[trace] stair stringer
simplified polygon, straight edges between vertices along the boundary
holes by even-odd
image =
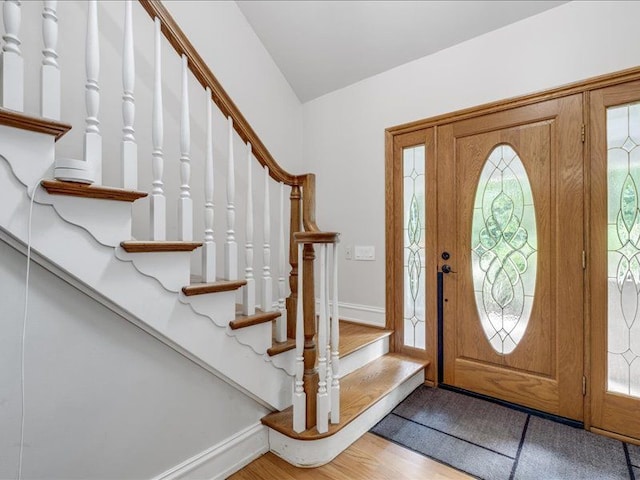
[[[103,245],[83,227],[70,224],[50,205],[41,204],[48,196],[38,190],[33,207],[32,234],[31,242],[34,255],[42,259],[45,266],[62,278],[72,279],[75,285],[83,285],[83,291],[187,357],[234,386],[269,408],[280,410],[291,404],[292,377],[284,371],[273,366],[261,356],[255,354],[251,348],[229,340],[229,335],[213,323],[209,316],[199,314],[179,300],[179,296],[164,290],[156,279],[138,274],[132,263],[116,259],[113,247]],[[46,166],[47,160],[52,163],[53,139],[49,139],[50,145],[38,138],[36,151],[29,154],[16,148],[13,136],[10,149],[3,143],[3,151],[12,153],[12,158],[1,157],[0,166],[0,226],[4,238],[13,238],[13,244],[25,245],[28,237],[29,199],[26,184],[16,177],[18,171],[31,182],[30,192],[38,180],[50,174],[51,168]],[[25,169],[34,156],[35,170]],[[45,135],[25,132],[37,137]],[[43,159],[44,153],[51,157]]]

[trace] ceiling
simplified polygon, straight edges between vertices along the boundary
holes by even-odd
[[[565,3],[565,1],[379,1],[330,1],[236,0],[237,4],[301,101],[305,102],[389,69],[446,48]]]

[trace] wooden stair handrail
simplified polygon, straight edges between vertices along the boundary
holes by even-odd
[[[276,161],[212,72],[185,34],[160,0],[138,0],[141,5],[152,19],[156,18],[160,20],[162,33],[179,55],[186,55],[189,68],[203,88],[210,88],[212,99],[225,116],[230,116],[233,121],[233,127],[244,142],[251,144],[253,153],[260,164],[269,168],[269,175],[276,181],[291,186],[301,186],[303,190],[302,199],[303,203],[302,216],[303,230],[311,232],[317,232],[321,231],[316,223],[315,214],[315,175],[311,173],[294,175],[283,169]]]
[[[271,177],[278,182],[282,182],[290,186],[301,184],[305,176],[297,176],[286,171],[278,164],[209,68],[185,34],[160,0],[139,0],[139,2],[152,19],[157,18],[161,21],[161,30],[165,37],[179,55],[186,55],[189,68],[203,88],[210,87],[212,94],[212,99],[225,116],[230,116],[233,120],[234,128],[245,143],[251,143],[254,155],[262,166],[267,166]]]

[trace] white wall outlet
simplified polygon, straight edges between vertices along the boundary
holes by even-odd
[[[345,259],[348,260],[352,260],[353,256],[353,248],[350,246],[346,246],[344,250],[345,250]]]
[[[375,260],[375,246],[354,246],[355,254],[355,260],[367,261],[371,261]]]

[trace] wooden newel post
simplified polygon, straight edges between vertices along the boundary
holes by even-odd
[[[304,340],[303,359],[304,367],[303,382],[306,408],[305,415],[307,429],[317,426],[319,433],[327,432],[330,407],[328,401],[327,364],[330,360],[327,356],[327,336],[328,330],[327,319],[328,315],[327,269],[326,255],[327,245],[337,243],[339,234],[332,232],[314,232],[297,232],[294,236],[297,245],[302,245],[301,257],[302,265],[298,265],[302,275],[299,279],[302,298],[298,298],[298,302],[302,302],[298,309],[298,315],[302,315],[303,319],[298,319],[298,327],[304,327]],[[321,279],[325,280],[321,285],[321,302],[325,301],[324,309],[321,304],[321,323],[319,328],[316,322],[316,305],[314,277],[315,244],[319,245],[321,256]],[[315,337],[318,332],[322,350],[318,351]],[[320,366],[315,365],[319,353]],[[322,407],[318,414],[318,406]]]
[[[316,330],[315,295],[314,272],[315,251],[313,244],[305,244],[303,250],[303,273],[304,287],[303,294],[304,328],[304,375],[303,379],[304,383],[304,390],[306,394],[306,429],[316,426],[316,398],[317,394],[319,377],[316,365],[317,352],[315,340]]]
[[[298,292],[298,264],[297,249],[294,234],[301,230],[301,210],[300,206],[301,200],[301,191],[299,185],[293,185],[291,189],[290,200],[291,203],[290,216],[289,263],[291,267],[289,278],[290,292],[290,296],[286,299],[287,321],[287,338],[296,338],[297,290]]]

